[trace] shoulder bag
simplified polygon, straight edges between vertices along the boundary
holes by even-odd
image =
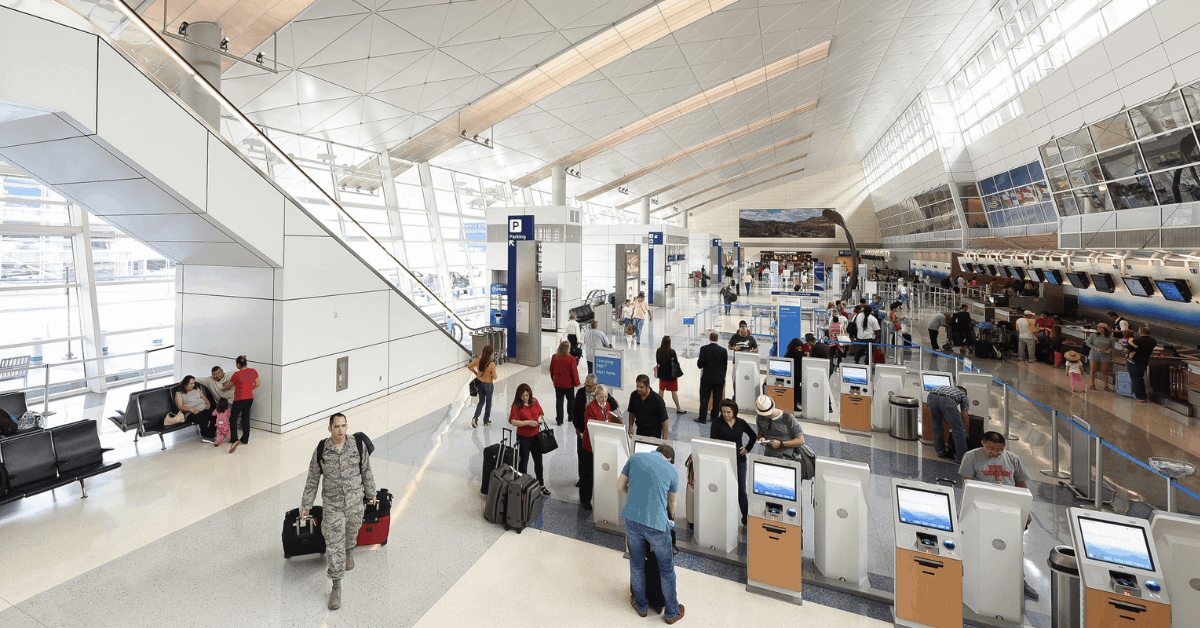
[[[672,357],[672,371],[673,379],[677,380],[682,377],[683,377],[684,373],[676,355]]]
[[[816,457],[815,452],[806,444],[798,448],[796,454],[789,454],[785,457],[800,463],[801,469],[801,480],[810,480],[814,478]]]
[[[477,378],[473,378],[469,383],[469,395],[473,397],[478,396],[479,392],[479,388],[480,380]]]
[[[543,421],[539,426],[539,431],[537,435],[537,439],[543,454],[552,452],[559,447],[553,428],[547,427]]]
[[[164,426],[170,426],[182,423],[185,421],[185,414],[181,411],[177,411],[167,415],[164,419]]]

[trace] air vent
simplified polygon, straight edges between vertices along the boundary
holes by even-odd
[[[1182,227],[1178,228],[1165,228],[1161,230],[1161,242],[1160,246],[1163,248],[1184,248],[1193,249],[1200,240],[1200,227]]]
[[[1101,231],[1099,232],[1081,234],[1083,248],[1096,248],[1100,249],[1115,248],[1115,243],[1116,239],[1114,231]]]
[[[1059,248],[1066,249],[1076,249],[1081,248],[1081,234],[1074,233],[1070,234],[1063,233],[1059,235]]]
[[[1142,229],[1140,230],[1122,230],[1114,232],[1116,243],[1116,247],[1133,249],[1156,248],[1160,247],[1159,229]]]

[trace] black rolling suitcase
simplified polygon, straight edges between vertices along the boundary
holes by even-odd
[[[502,464],[515,468],[517,464],[517,450],[513,443],[512,430],[506,427],[502,431],[502,442],[488,446],[484,450],[481,489],[481,494],[489,495],[489,488],[493,471],[499,468]]]
[[[313,554],[324,554],[326,550],[326,543],[321,528],[321,522],[323,518],[323,508],[315,505],[310,512],[310,518],[301,523],[299,507],[286,512],[282,533],[282,542],[285,558]]]
[[[518,474],[512,466],[504,465],[489,472],[491,479],[484,509],[484,519],[492,523],[504,524],[506,521],[505,517],[506,513],[508,485],[517,479]]]
[[[968,451],[980,448],[982,447],[982,437],[984,430],[984,422],[983,417],[970,415],[968,424],[966,425],[967,431],[967,443]],[[947,452],[951,455],[956,455],[956,449],[948,425],[944,425],[945,430],[946,448]]]
[[[541,514],[543,502],[542,486],[533,475],[517,473],[517,477],[506,483],[505,530],[513,529],[519,533],[525,528],[533,524]]]

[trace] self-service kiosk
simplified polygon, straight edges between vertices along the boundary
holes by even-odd
[[[817,457],[812,488],[814,511],[815,567],[819,575],[829,580],[841,581],[864,590],[868,588],[868,507],[867,500],[870,478],[870,467],[865,463],[853,462],[823,457]]]
[[[922,422],[921,441],[927,444],[933,444],[933,425],[932,414],[928,406],[928,392],[941,386],[954,385],[953,376],[951,372],[924,371],[921,375],[920,387],[921,385],[920,397],[922,404]]]
[[[1180,514],[1157,511],[1151,516],[1150,525],[1153,541],[1161,563],[1161,571],[1164,575],[1164,587],[1170,599],[1172,620],[1172,628],[1181,628],[1194,626],[1200,623],[1200,518]]]
[[[740,410],[754,412],[755,402],[760,394],[760,371],[759,356],[757,352],[733,352],[734,360],[734,394]]]
[[[1032,504],[1032,495],[1029,489],[969,480],[965,482],[960,516],[963,542],[963,601],[968,610],[986,618],[995,618],[1015,626],[1022,623],[1024,598],[1023,583],[1023,534]]]
[[[801,471],[799,462],[752,454],[747,457],[748,522],[747,527],[747,590],[802,604],[802,552]]]
[[[888,431],[890,417],[889,398],[891,392],[900,395],[905,394],[905,378],[908,370],[902,365],[891,365],[879,364],[874,366],[874,370],[872,382],[872,429],[876,431]]]
[[[964,387],[970,400],[970,414],[985,417],[990,416],[990,389],[993,384],[993,379],[991,375],[984,373],[972,373],[964,371],[957,374],[956,384]]]
[[[766,395],[773,399],[776,406],[790,412],[794,412],[796,405],[794,383],[796,379],[796,366],[792,358],[771,356],[767,360]]]
[[[621,515],[625,504],[626,494],[617,489],[619,476],[630,454],[630,446],[626,425],[596,421],[589,421],[588,432],[593,452],[594,492],[592,518],[598,530],[624,535],[623,521]]]
[[[802,361],[803,374],[802,412],[803,418],[814,421],[829,422],[833,420],[831,408],[830,380],[830,361],[826,359],[805,357]]]
[[[898,478],[892,478],[892,495],[895,536],[895,600],[894,605],[895,625],[913,628],[961,628],[963,624],[963,598],[962,539],[954,504],[954,488]]]
[[[738,530],[740,519],[740,510],[738,497],[737,452],[735,445],[731,442],[697,437],[691,440],[693,471],[695,475],[694,546],[689,548],[728,562],[741,563],[737,556]]]
[[[840,368],[841,392],[841,410],[840,429],[844,431],[867,432],[871,431],[871,411],[872,391],[869,365],[842,364]]]
[[[1155,547],[1151,542],[1149,522],[1141,519],[1073,507],[1068,510],[1075,550],[1082,582],[1080,605],[1084,615],[1083,624],[1086,628],[1111,628],[1115,626],[1134,628],[1170,628],[1172,620],[1172,611],[1168,595],[1168,588]],[[1195,617],[1188,617],[1189,625],[1195,625]]]

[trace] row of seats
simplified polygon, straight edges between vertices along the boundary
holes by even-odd
[[[82,498],[87,496],[84,480],[120,467],[121,463],[104,464],[103,453],[112,449],[102,448],[99,439],[97,421],[85,420],[44,430],[40,429],[0,441],[0,505],[65,486],[78,480],[83,492]]]
[[[184,429],[195,427],[199,432],[199,424],[189,421],[173,425],[165,425],[166,416],[177,410],[174,399],[175,394],[179,389],[180,384],[170,384],[138,392],[130,393],[126,410],[107,418],[123,432],[135,430],[135,442],[141,437],[153,434],[159,435],[162,449],[166,449],[164,435]],[[215,402],[209,390],[204,386],[198,385],[197,388],[209,402],[210,406],[215,407]]]

